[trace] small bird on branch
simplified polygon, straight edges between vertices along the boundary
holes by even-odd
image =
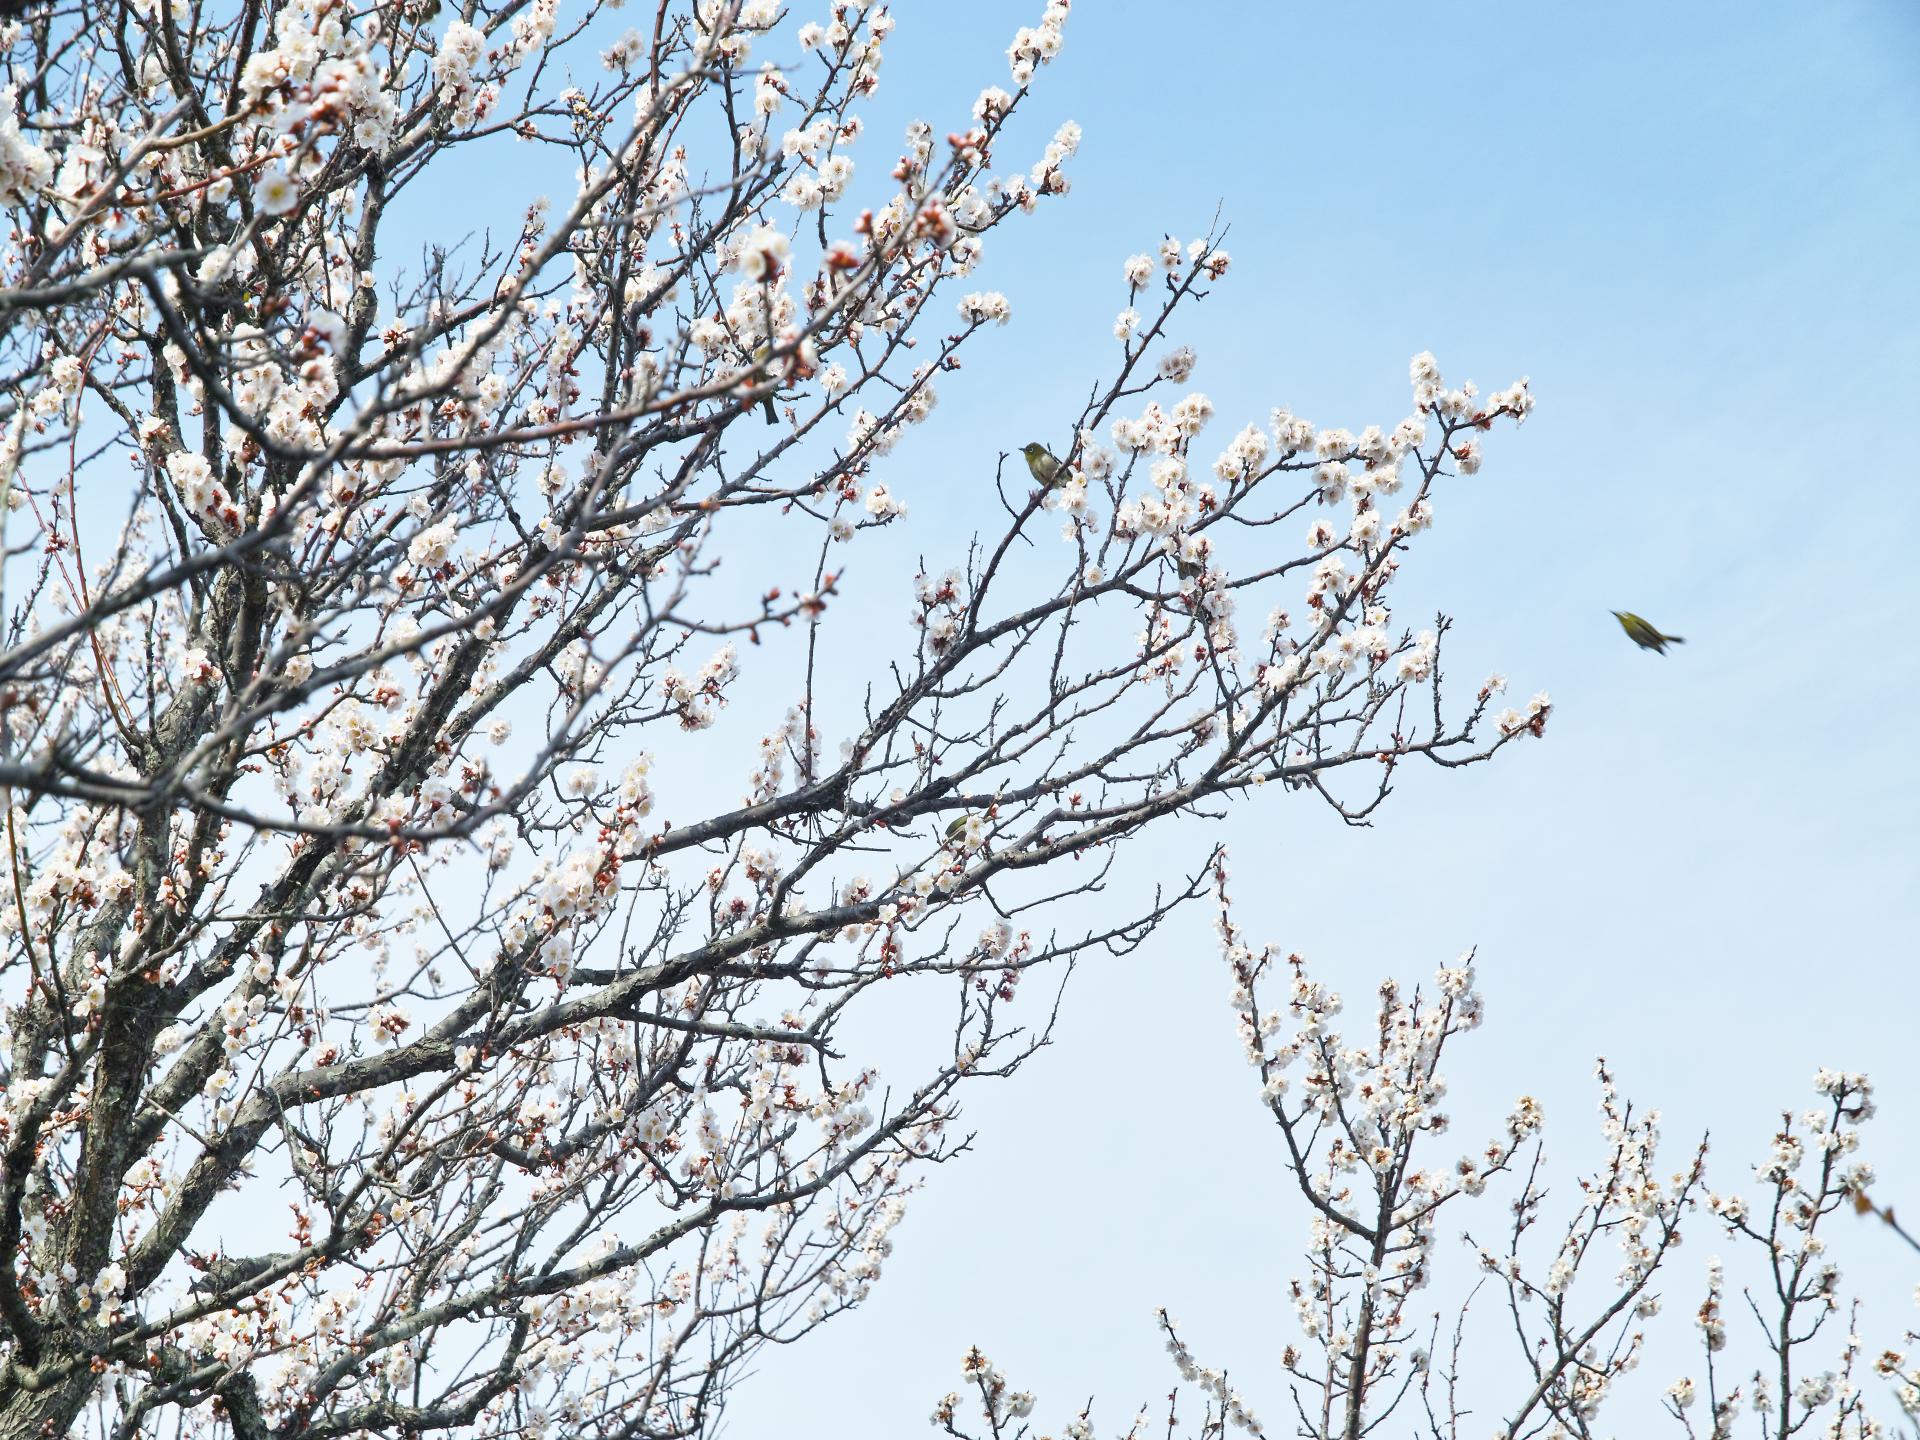
[[[285,1262],[289,1256],[274,1254],[257,1256],[239,1256],[217,1255],[205,1258],[201,1266],[203,1274],[188,1287],[194,1294],[225,1290],[245,1285],[258,1279]]]
[[[1022,447],[1022,453],[1032,476],[1043,488],[1050,488],[1064,478],[1062,462],[1048,451],[1041,442],[1031,442]]]

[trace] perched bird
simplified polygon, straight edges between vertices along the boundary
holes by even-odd
[[[1042,487],[1050,487],[1062,478],[1064,468],[1061,461],[1053,455],[1039,442],[1031,442],[1022,447],[1022,453],[1032,476]]]
[[[752,357],[755,367],[765,367],[772,358],[772,348],[768,342],[762,341],[754,351]],[[768,425],[778,424],[779,419],[775,403],[774,394],[771,392],[763,398],[763,407]]]
[[[963,813],[950,822],[945,832],[947,841],[956,841],[964,834],[970,817]]]
[[[1629,638],[1640,647],[1664,654],[1666,645],[1684,643],[1683,636],[1664,634],[1648,621],[1631,612],[1612,611],[1614,615]]]
[[[289,1256],[271,1255],[237,1257],[224,1255],[218,1255],[206,1258],[202,1275],[190,1284],[190,1291],[197,1293],[217,1291],[245,1285],[258,1279],[286,1261]]]

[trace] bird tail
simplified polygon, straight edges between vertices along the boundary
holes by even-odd
[[[1685,643],[1684,637],[1680,637],[1675,635],[1667,635],[1663,637],[1668,643]]]

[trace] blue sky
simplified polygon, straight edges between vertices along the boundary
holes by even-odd
[[[1481,476],[1452,486],[1401,590],[1403,619],[1442,606],[1458,620],[1448,658],[1460,682],[1497,669],[1557,702],[1547,739],[1466,774],[1411,774],[1372,831],[1347,833],[1307,803],[1262,804],[1225,823],[1249,932],[1307,954],[1359,1004],[1383,972],[1418,977],[1477,943],[1490,1019],[1452,1068],[1463,1137],[1487,1130],[1522,1089],[1541,1097],[1562,1181],[1594,1153],[1592,1058],[1608,1054],[1627,1093],[1663,1108],[1674,1161],[1709,1126],[1720,1184],[1742,1181],[1783,1107],[1804,1107],[1817,1064],[1869,1071],[1882,1091],[1874,1159],[1885,1198],[1920,1209],[1920,1163],[1901,1142],[1920,1115],[1920,1062],[1911,1035],[1920,883],[1910,731],[1920,700],[1910,636],[1920,613],[1920,569],[1907,556],[1917,468],[1907,430],[1920,382],[1920,12],[1905,4],[1478,7],[1082,3],[1025,119],[1033,153],[1061,118],[1086,128],[1072,194],[995,242],[982,279],[1013,298],[1015,324],[979,346],[901,462],[918,544],[992,522],[985,482],[997,450],[1061,431],[1109,354],[1122,258],[1225,214],[1236,268],[1187,326],[1222,439],[1280,402],[1323,424],[1390,423],[1405,410],[1407,356],[1430,347],[1448,375],[1495,387],[1528,373],[1541,404],[1523,431],[1496,434]],[[1294,1329],[1283,1296],[1304,1230],[1234,1041],[1212,937],[1196,911],[1134,959],[1078,976],[1058,1044],[1013,1084],[973,1096],[977,1152],[938,1175],[898,1233],[888,1272],[867,1307],[766,1362],[736,1400],[730,1433],[750,1437],[914,1434],[973,1341],[1040,1397],[1050,1426],[1093,1393],[1109,1425],[1172,1384],[1149,1314],[1166,1303],[1279,1430],[1286,1410],[1275,1357]],[[983,83],[1004,83],[1003,45],[1037,4],[901,4],[872,133],[890,137],[910,113],[951,129]],[[1842,1230],[1841,1262],[1877,1299],[1867,1340],[1897,1339],[1920,1260],[1866,1227]],[[1667,1342],[1646,1369],[1661,1385],[1694,1361],[1688,1317],[1712,1243],[1702,1224],[1668,1284]],[[1663,658],[1631,648],[1607,615],[1635,608],[1689,642]]]

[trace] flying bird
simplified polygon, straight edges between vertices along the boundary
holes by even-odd
[[[1641,648],[1653,650],[1664,655],[1666,645],[1684,643],[1683,637],[1663,633],[1648,621],[1631,612],[1616,611],[1612,612],[1629,638]]]

